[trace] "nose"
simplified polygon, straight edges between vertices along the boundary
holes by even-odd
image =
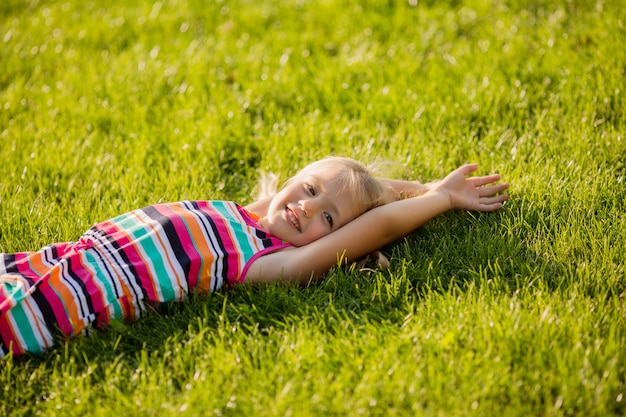
[[[306,217],[309,217],[317,212],[319,208],[320,203],[316,200],[310,199],[301,199],[303,200],[299,200],[298,204],[300,209],[302,210]]]

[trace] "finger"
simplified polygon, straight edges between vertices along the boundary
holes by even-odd
[[[479,187],[498,181],[502,178],[499,174],[492,174],[492,175],[468,178],[468,182],[469,180],[474,186]]]
[[[507,183],[501,183],[503,184],[498,184],[491,186],[478,188],[479,196],[482,197],[488,197],[499,193],[509,188],[509,184]]]
[[[474,163],[470,164],[467,164],[463,165],[455,170],[462,173],[466,176],[477,170],[478,166],[478,164]]]
[[[500,209],[504,206],[503,205],[502,203],[496,203],[494,204],[487,205],[483,204],[479,205],[479,210],[483,212],[492,212]]]
[[[503,195],[492,198],[485,201],[481,200],[479,204],[479,210],[485,212],[492,212],[500,209],[504,206],[504,202],[509,199],[507,195]]]
[[[491,205],[501,203],[507,200],[508,200],[509,196],[505,194],[501,194],[493,197],[481,197],[479,200],[479,204],[482,205]]]

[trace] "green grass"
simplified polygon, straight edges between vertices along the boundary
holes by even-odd
[[[226,198],[250,203],[259,170],[272,171],[284,179],[308,162],[331,153],[353,156],[368,163],[394,161],[393,174],[425,180],[439,178],[463,162],[479,161],[482,173],[499,172],[512,184],[510,201],[501,212],[489,215],[448,213],[386,250],[393,262],[389,271],[333,270],[321,284],[301,289],[284,286],[240,287],[176,305],[164,314],[58,345],[42,356],[0,360],[0,414],[15,416],[207,415],[606,416],[626,414],[626,223],[624,212],[626,193],[626,11],[619,1],[294,1],[50,1],[3,0],[0,7],[0,252],[36,250],[51,242],[76,240],[93,223],[141,206],[165,200]]]

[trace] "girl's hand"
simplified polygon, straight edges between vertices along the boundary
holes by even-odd
[[[453,209],[468,210],[477,210],[485,212],[490,212],[502,208],[503,202],[508,199],[508,195],[500,193],[510,186],[506,183],[496,184],[500,179],[500,175],[496,174],[478,177],[466,177],[478,168],[478,164],[470,164],[462,166],[451,173],[440,182],[435,184],[431,191],[447,193]]]

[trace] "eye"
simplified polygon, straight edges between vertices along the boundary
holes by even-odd
[[[324,211],[324,217],[325,219],[329,224],[332,229],[334,222],[332,217],[329,213],[325,212]]]
[[[309,192],[312,196],[315,196],[316,194],[315,188],[311,185],[310,184],[306,184],[306,186]]]

